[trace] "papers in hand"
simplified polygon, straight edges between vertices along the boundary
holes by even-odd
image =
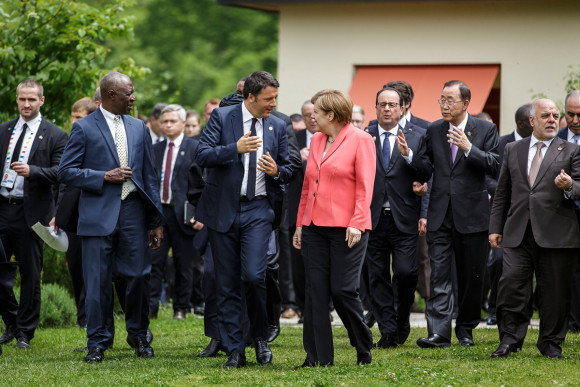
[[[39,222],[38,222],[32,226],[32,230],[49,246],[54,249],[58,251],[66,252],[68,248],[68,238],[66,234],[63,230],[59,230],[58,234],[54,234],[54,227],[52,226],[45,227]]]

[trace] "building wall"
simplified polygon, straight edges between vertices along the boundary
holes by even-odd
[[[514,113],[519,106],[530,101],[534,93],[543,93],[549,98],[564,101],[564,78],[571,65],[580,65],[580,51],[577,44],[580,33],[580,1],[509,1],[473,1],[370,3],[363,4],[349,3],[293,5],[280,5],[279,59],[278,78],[281,84],[279,95],[279,109],[287,114],[298,112],[303,102],[321,89],[332,88],[348,91],[358,65],[473,64],[501,64],[501,126],[503,135],[514,129]],[[367,112],[367,116],[373,116],[375,112]],[[434,104],[439,95],[433,95]]]

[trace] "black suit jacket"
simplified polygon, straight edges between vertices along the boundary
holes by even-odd
[[[574,199],[580,198],[580,147],[558,137],[554,138],[545,154],[533,186],[530,187],[528,179],[528,157],[531,138],[507,144],[493,204],[489,232],[503,235],[502,247],[514,248],[520,246],[529,221],[536,243],[543,248],[580,248],[580,231],[575,213]],[[573,178],[572,198],[566,199],[562,190],[556,187],[554,180],[562,169]]]
[[[418,234],[418,223],[421,200],[413,193],[412,186],[414,181],[426,182],[432,173],[426,153],[426,146],[424,137],[413,131],[402,129],[408,146],[413,152],[413,158],[410,164],[404,159],[396,145],[394,145],[389,165],[385,166],[383,162],[381,140],[379,134],[378,125],[372,125],[365,129],[373,138],[375,142],[377,159],[376,170],[371,208],[372,228],[377,228],[386,191],[388,196],[392,214],[399,231],[409,234]]]
[[[26,222],[29,227],[39,221],[47,226],[54,214],[54,206],[53,185],[58,184],[57,177],[57,172],[60,160],[67,142],[67,134],[43,117],[30,150],[28,162],[30,169],[30,176],[24,179],[24,214]],[[13,129],[19,119],[17,118],[8,122],[0,124],[0,155],[5,158],[7,153],[10,139]]]
[[[500,137],[498,141],[498,158],[499,164],[498,173],[501,168],[505,147],[507,144],[515,141],[515,136],[513,131],[512,133]],[[497,185],[497,176],[492,176],[486,173],[486,182],[489,194],[492,196],[492,201]]]
[[[425,129],[427,129],[427,128],[430,123],[430,122],[415,116],[412,113],[411,116],[410,122],[415,125]]]
[[[173,209],[181,230],[187,235],[193,236],[195,232],[193,228],[183,223],[184,215],[184,205],[187,200],[188,186],[188,178],[190,168],[194,162],[195,152],[198,145],[198,141],[184,136],[183,140],[176,156],[175,163],[172,172],[171,189],[173,205]],[[162,184],[161,177],[162,167],[165,149],[168,143],[167,139],[153,145],[155,167],[159,179],[160,193]]]
[[[454,163],[452,163],[451,151],[447,136],[449,128],[449,123],[441,119],[429,125],[426,136],[427,152],[433,166],[433,181],[430,196],[427,227],[429,231],[435,231],[440,228],[450,203],[452,207],[453,220],[455,228],[462,233],[471,233],[487,231],[489,224],[489,202],[486,184],[486,173],[495,176],[499,166],[497,153],[498,135],[495,124],[469,116],[464,132],[472,145],[469,156],[465,157],[465,152],[459,148]]]

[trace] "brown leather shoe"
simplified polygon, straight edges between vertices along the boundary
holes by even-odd
[[[283,311],[281,315],[281,318],[290,319],[296,317],[296,312],[292,309],[287,309]]]
[[[180,310],[176,310],[174,313],[174,315],[173,319],[176,320],[185,320],[186,318],[186,316],[184,312]]]

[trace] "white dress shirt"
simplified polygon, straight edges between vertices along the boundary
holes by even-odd
[[[256,153],[256,166],[262,156],[264,150],[263,131],[264,133],[263,124],[263,118],[257,118],[256,126],[255,124],[256,135],[262,139],[260,146]],[[265,177],[265,173],[257,169],[256,172],[256,184],[255,195],[267,195]],[[245,134],[251,131],[252,118],[256,118],[246,109],[245,103],[242,103],[242,111],[243,129]],[[244,173],[241,190],[241,195],[245,196],[247,192],[249,161],[249,157],[250,153],[246,153],[243,155]]]
[[[529,174],[530,170],[533,158],[534,158],[537,151],[536,143],[541,142],[542,142],[546,145],[541,149],[542,157],[543,158],[544,157],[549,147],[553,140],[553,138],[547,141],[542,141],[538,140],[532,133],[530,144],[528,155],[527,170],[529,176]]]
[[[464,132],[469,116],[467,113],[464,119],[459,125],[455,126],[457,128]],[[470,147],[469,151],[465,152],[465,157],[468,157],[471,149]],[[449,125],[449,130],[452,130],[454,126],[450,122]],[[450,146],[452,145],[450,142]]]
[[[173,201],[171,188],[173,173],[175,166],[176,161],[180,147],[184,137],[182,132],[176,139],[172,141],[167,138],[167,142],[165,147],[163,159],[162,164],[160,194],[162,199],[164,195],[163,188],[163,184],[165,176],[166,168],[167,157],[169,148],[169,143],[173,141],[173,147],[171,165],[171,174],[169,182],[169,190],[168,199],[167,203],[162,201],[163,204],[169,204]]]

